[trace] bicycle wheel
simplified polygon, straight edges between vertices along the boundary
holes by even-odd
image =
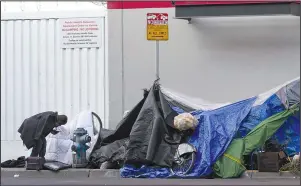
[[[92,117],[93,127],[93,131],[94,135],[98,134],[103,127],[102,121],[101,120],[99,116],[94,112],[92,112]],[[95,123],[94,118],[95,117],[97,119],[98,123],[98,125]]]
[[[196,150],[194,146],[190,144],[186,143],[183,143],[178,146],[174,159],[174,161],[172,166],[170,169],[171,173],[175,175],[185,175],[191,172],[192,169],[196,159]]]

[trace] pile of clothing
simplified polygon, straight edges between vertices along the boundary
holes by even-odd
[[[25,166],[25,156],[20,156],[22,157],[17,158],[17,160],[11,159],[13,160],[8,160],[1,163],[1,167],[4,168],[24,168]]]

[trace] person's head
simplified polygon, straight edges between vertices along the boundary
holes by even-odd
[[[66,124],[68,120],[68,117],[65,115],[57,115],[57,120],[56,125],[58,126]]]

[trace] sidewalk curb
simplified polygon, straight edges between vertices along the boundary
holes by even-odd
[[[287,171],[279,172],[267,172],[249,171],[245,171],[241,177],[241,178],[248,179],[300,179],[300,176],[299,176]]]
[[[87,177],[92,178],[99,177],[114,178],[121,178],[120,173],[120,171],[115,169],[100,170],[98,169],[90,169],[89,174],[89,176]]]
[[[97,177],[116,178],[120,178],[120,175],[119,170],[110,169],[106,170],[94,169],[70,169],[62,170],[58,172],[55,172],[47,170],[36,171],[34,170],[26,170],[22,168],[10,168],[4,169],[6,168],[1,168],[1,176],[6,177],[16,177],[37,178],[82,178]]]
[[[105,170],[95,169],[70,169],[62,170],[58,172],[55,172],[47,170],[36,171],[32,170],[25,170],[25,168],[1,168],[1,176],[5,177],[36,178],[58,178],[56,179],[65,178],[117,178],[121,178],[119,169],[109,169]],[[293,174],[289,172],[269,172],[247,171],[243,173],[243,175],[239,178],[242,179],[300,179],[300,176]]]

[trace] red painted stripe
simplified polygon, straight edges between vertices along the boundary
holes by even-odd
[[[171,0],[169,1],[108,1],[107,6],[108,9],[134,9],[153,8],[169,8],[173,7]],[[263,0],[251,1],[241,0],[231,1],[227,1],[223,0],[225,1],[176,1],[176,5],[204,5],[223,4],[243,4],[256,3],[279,2],[279,0]],[[291,1],[296,1],[300,2],[300,0],[293,0]],[[282,2],[286,2],[288,1],[284,1]]]

